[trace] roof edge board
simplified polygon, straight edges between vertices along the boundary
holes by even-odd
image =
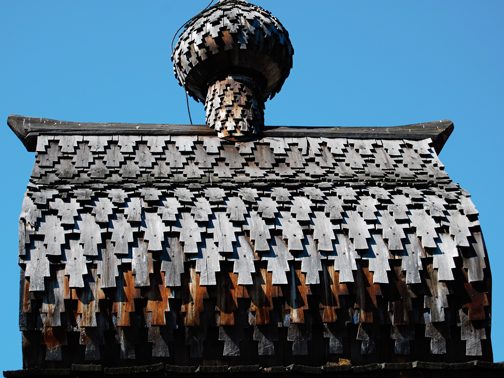
[[[71,122],[42,118],[28,117],[17,115],[10,115],[7,121],[8,125],[22,142],[28,151],[35,152],[37,135],[199,135],[216,136],[216,132],[205,125],[153,124]],[[438,155],[454,128],[453,123],[449,120],[437,121],[400,126],[386,127],[313,127],[289,126],[267,126],[257,135],[257,139],[268,137],[334,137],[360,139],[402,139],[419,140],[431,138],[433,142],[433,146]]]

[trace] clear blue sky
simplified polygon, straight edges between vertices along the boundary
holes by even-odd
[[[440,157],[452,179],[470,192],[478,209],[493,273],[493,296],[492,333],[495,361],[504,361],[504,305],[502,290],[504,283],[504,255],[499,238],[504,229],[503,121],[504,97],[504,0],[470,1],[415,1],[257,0],[252,2],[271,11],[288,28],[295,51],[294,67],[280,94],[266,105],[266,125],[335,126],[389,126],[447,119],[454,121],[455,129]],[[2,175],[0,231],[2,236],[2,263],[0,267],[0,285],[2,289],[0,370],[21,369],[21,336],[17,324],[18,299],[17,226],[23,196],[34,160],[34,154],[27,152],[5,123],[10,113],[72,121],[160,123],[188,123],[184,94],[173,76],[170,58],[170,41],[178,27],[205,7],[209,0],[83,1],[0,0],[0,99],[1,171]],[[204,106],[191,101],[194,123],[204,123]]]

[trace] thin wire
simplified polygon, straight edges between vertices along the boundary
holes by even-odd
[[[190,22],[194,20],[197,16],[208,9],[212,4],[215,0],[211,0],[205,8],[195,16],[190,19],[183,24],[176,32],[173,37],[170,45],[171,49],[172,57],[174,53],[174,51],[173,46],[175,39],[182,28],[186,27]],[[190,122],[191,125],[193,125],[190,109],[189,105],[188,92],[185,86],[185,82],[181,79],[181,74],[177,65],[175,63],[175,68],[177,72],[177,74],[181,82],[185,92],[186,102],[187,109]]]

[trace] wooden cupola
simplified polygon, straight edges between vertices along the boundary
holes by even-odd
[[[292,67],[293,49],[287,32],[278,19],[262,8],[242,0],[221,0],[214,6],[196,16],[181,35],[173,53],[174,70],[179,82],[192,97],[205,102],[206,116],[206,124],[217,131],[220,137],[234,140],[246,138],[258,133],[264,125],[264,102],[279,92]]]

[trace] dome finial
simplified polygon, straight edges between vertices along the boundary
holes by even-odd
[[[178,41],[172,56],[177,78],[191,96],[205,102],[207,125],[218,131],[219,136],[234,140],[249,137],[259,132],[264,123],[264,102],[279,92],[292,67],[293,49],[286,31],[278,20],[267,11],[244,0],[220,0],[216,5],[203,12],[190,22]]]

